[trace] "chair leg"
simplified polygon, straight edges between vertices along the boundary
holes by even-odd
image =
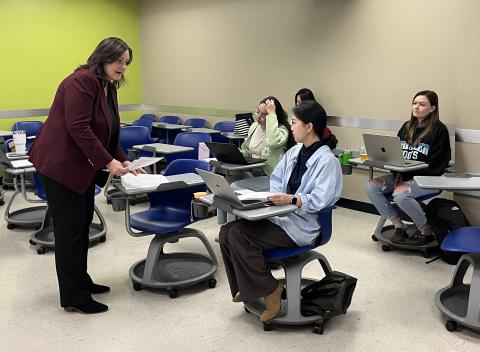
[[[374,235],[378,235],[382,233],[382,230],[384,226],[387,219],[388,218],[384,218],[386,217],[381,216],[378,222],[374,232]]]
[[[480,328],[480,255],[470,255],[472,260],[473,271],[472,278],[469,295],[467,313],[465,320],[467,323]]]
[[[213,249],[205,235],[201,231],[194,229],[189,228],[185,228],[179,231],[179,238],[194,237],[198,238],[203,244],[204,246],[207,250],[212,261],[213,266],[217,268],[218,266],[218,262],[215,254]]]
[[[94,211],[98,218],[100,223],[99,223],[102,227],[103,230],[101,231],[106,233],[108,229],[107,224],[105,219],[95,204],[94,209]]]
[[[306,252],[301,260],[295,262],[281,261],[285,271],[286,287],[287,294],[288,310],[285,319],[292,321],[302,321],[301,308],[301,295],[302,273],[304,266],[314,260],[318,260],[325,274],[325,275],[331,272],[332,270],[328,261],[322,254],[314,251]]]
[[[105,185],[104,188],[104,192],[103,192],[105,197],[108,199],[108,191],[112,182],[113,176],[113,175],[114,174],[110,173],[107,180]]]
[[[164,236],[166,235],[159,236],[155,235],[150,243],[147,254],[143,276],[143,280],[145,284],[151,284],[155,282],[154,275],[157,264],[160,256],[163,252],[163,247],[165,243],[174,241],[178,240],[178,234],[175,234],[171,236]]]

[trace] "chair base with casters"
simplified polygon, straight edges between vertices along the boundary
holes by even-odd
[[[13,229],[18,226],[24,228],[32,228],[39,229],[41,226],[46,213],[47,206],[45,205],[34,206],[20,209],[10,212],[12,206],[17,196],[21,194],[28,202],[37,203],[44,203],[44,201],[32,200],[27,197],[26,192],[26,185],[24,175],[20,175],[21,186],[19,187],[17,182],[15,182],[15,190],[10,199],[5,210],[4,218],[7,224],[7,229]]]
[[[267,261],[267,265],[279,265],[285,270],[285,278],[280,279],[286,286],[286,301],[282,296],[281,306],[281,310],[278,316],[271,320],[263,323],[263,327],[265,331],[269,331],[273,329],[273,324],[294,325],[298,325],[313,324],[312,331],[318,334],[323,334],[325,319],[321,315],[305,316],[301,315],[301,290],[306,286],[319,280],[301,277],[304,266],[314,260],[318,260],[325,274],[326,275],[332,271],[330,266],[326,258],[318,252],[311,251],[309,246],[306,252],[294,257],[289,257],[282,259]],[[262,299],[258,299],[252,302],[245,302],[244,305],[246,311],[260,317],[265,307]]]
[[[265,331],[269,331],[273,329],[273,324],[296,325],[313,324],[312,331],[318,334],[323,334],[324,330],[324,325],[326,318],[320,315],[304,316],[301,313],[301,290],[306,286],[319,280],[302,277],[303,268],[312,261],[317,260],[321,266],[325,275],[330,274],[332,270],[328,261],[324,256],[313,249],[328,242],[331,236],[332,228],[332,212],[335,206],[330,206],[318,212],[318,221],[321,227],[321,232],[316,241],[312,245],[301,247],[275,249],[264,252],[265,259],[268,266],[280,266],[284,269],[285,275],[285,279],[280,279],[286,286],[286,301],[282,297],[280,314],[273,319],[262,324]],[[247,312],[260,316],[265,307],[262,299],[258,299],[251,302],[245,302],[244,305]]]
[[[198,160],[178,159],[169,164],[165,172],[166,176],[178,177],[182,180],[165,183],[162,190],[158,188],[153,192],[148,194],[150,201],[150,208],[131,215],[130,213],[129,198],[133,192],[124,196],[121,206],[115,207],[119,211],[125,211],[125,223],[127,232],[134,237],[152,235],[153,239],[150,244],[146,258],[135,263],[130,269],[129,274],[132,280],[134,290],[138,291],[143,288],[166,289],[171,298],[177,297],[177,290],[198,284],[206,281],[211,289],[217,285],[214,276],[218,268],[218,262],[214,252],[207,238],[201,231],[185,227],[192,223],[191,210],[192,195],[196,192],[204,192],[206,188],[198,175],[195,174],[197,168],[209,170],[208,163]],[[200,240],[207,251],[208,255],[190,252],[175,252],[165,253],[164,249],[165,243],[175,243],[184,238],[196,238]]]
[[[437,241],[433,241],[421,246],[416,246],[405,244],[392,242],[391,239],[395,231],[395,227],[392,225],[385,226],[386,218],[381,216],[374,232],[372,235],[372,240],[376,242],[380,242],[382,251],[385,252],[391,251],[395,249],[410,251],[421,252],[425,258],[430,258],[438,249],[439,245]],[[393,204],[401,218],[403,222],[407,222],[407,227],[406,231],[409,236],[413,235],[418,230],[416,226],[412,223],[410,218],[395,204]],[[428,195],[416,198],[416,199],[421,205],[423,209],[424,206],[423,201],[430,199],[441,193],[440,191],[433,194]],[[391,202],[393,201],[393,197],[391,193],[386,195],[387,200]]]
[[[455,331],[459,325],[465,326],[480,333],[480,227],[464,227],[455,230],[448,234],[442,243],[441,250],[447,250],[465,252],[469,253],[462,256],[458,262],[450,285],[437,292],[435,296],[435,302],[440,311],[446,316],[447,320],[445,326],[448,331]],[[470,284],[464,282],[465,275],[470,266],[473,270],[471,282]]]
[[[49,250],[54,250],[55,244],[54,229],[50,213],[48,209],[48,203],[47,205],[47,209],[40,229],[32,234],[29,243],[34,246],[36,246],[36,250],[38,254],[44,254]],[[99,242],[106,242],[107,225],[105,220],[98,208],[94,205],[94,211],[98,218],[99,222],[91,224],[89,230],[89,244],[93,244]],[[94,193],[98,194],[102,191],[97,185]]]
[[[207,281],[210,288],[214,288],[217,282],[214,275],[218,268],[218,264],[213,250],[206,237],[201,231],[188,228],[184,228],[177,233],[162,235],[156,235],[152,240],[149,247],[147,257],[137,262],[130,268],[129,273],[133,283],[133,288],[137,291],[143,288],[165,289],[171,298],[177,298],[177,290],[195,285],[199,283]],[[179,241],[180,238],[196,237],[203,243],[209,254],[209,256],[203,254],[187,252],[164,253],[164,245],[167,243],[174,243]]]

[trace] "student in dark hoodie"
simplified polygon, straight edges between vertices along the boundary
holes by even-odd
[[[420,205],[414,198],[434,193],[437,191],[421,189],[412,178],[417,175],[439,176],[443,174],[451,158],[450,142],[447,127],[440,121],[439,116],[438,95],[432,91],[426,90],[416,93],[413,99],[410,120],[404,123],[397,134],[400,138],[404,158],[408,160],[419,160],[428,164],[428,168],[406,173],[393,172],[389,174],[369,180],[365,188],[366,193],[372,203],[377,209],[381,215],[389,219],[395,227],[395,232],[390,241],[412,245],[423,245],[435,239],[433,231]],[[410,217],[419,230],[409,237],[405,231],[406,227],[395,209],[386,198],[385,193],[393,192],[394,200],[398,207]]]

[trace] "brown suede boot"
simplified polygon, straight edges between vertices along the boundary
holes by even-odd
[[[264,322],[272,319],[276,317],[280,311],[280,303],[283,290],[283,284],[279,281],[277,288],[268,296],[264,297],[265,309],[261,315],[260,315],[259,319]]]
[[[232,298],[232,302],[237,303],[242,302],[242,298],[241,297],[240,292],[236,292],[238,293]]]

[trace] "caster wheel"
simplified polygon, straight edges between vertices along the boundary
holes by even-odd
[[[263,326],[264,331],[272,331],[273,329],[273,325],[274,324],[265,322],[264,321]]]
[[[46,248],[44,247],[38,247],[37,250],[37,254],[41,255],[46,253]]]
[[[176,298],[178,294],[176,289],[169,289],[171,290],[167,290],[169,297],[173,299],[174,298]]]
[[[3,201],[4,200],[0,201],[0,206],[4,205],[6,203]]]
[[[106,241],[106,236],[106,235],[99,238],[99,242],[103,243],[104,242]]]
[[[382,247],[381,247],[383,252],[385,252],[392,251],[392,247],[388,245],[382,245]]]
[[[213,278],[212,278],[208,280],[208,287],[211,288],[215,288],[217,283],[217,280]]]
[[[36,244],[31,238],[29,241],[30,246],[31,245],[35,245]]]
[[[445,325],[446,329],[451,332],[456,331],[458,326],[456,322],[452,320],[448,320]]]
[[[374,242],[377,242],[378,240],[378,238],[373,234],[371,237]]]
[[[7,229],[11,229],[10,230],[15,228],[15,225],[13,224],[7,224]]]
[[[132,284],[133,288],[135,291],[139,291],[143,289],[141,288],[143,288],[141,284],[136,282],[133,282]]]
[[[431,258],[432,255],[430,251],[426,250],[424,251],[423,252],[423,257],[426,258]]]
[[[316,334],[322,335],[324,332],[324,325],[322,324],[314,324],[314,326],[312,328],[312,332]]]

